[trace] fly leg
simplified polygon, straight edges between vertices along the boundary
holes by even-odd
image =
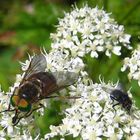
[[[5,110],[0,112],[0,113],[7,112],[11,112],[16,110],[14,109],[10,110],[10,106],[11,108],[10,104],[10,102],[8,108],[8,109]]]
[[[82,97],[80,96],[49,96],[45,97],[45,99],[54,98],[67,99],[77,99]]]
[[[23,117],[19,118],[18,119],[13,125],[14,126],[16,126]]]
[[[43,107],[44,108],[46,107],[44,105],[40,103],[39,106],[40,107],[35,108],[31,111],[27,112],[26,114],[21,117],[15,119],[19,119],[16,121],[16,124],[15,122],[13,126],[17,125],[19,121],[23,118],[29,117],[33,112]]]
[[[35,108],[31,111],[26,113],[22,118],[24,117],[28,117],[29,116],[35,111],[41,108],[45,108],[45,106],[44,105],[40,103],[39,105],[40,106]]]

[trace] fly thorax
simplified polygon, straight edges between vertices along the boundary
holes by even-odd
[[[37,99],[40,92],[40,88],[35,84],[31,82],[26,82],[26,83],[22,85],[19,89],[19,94],[20,98],[24,98],[25,99],[29,102],[32,102]]]

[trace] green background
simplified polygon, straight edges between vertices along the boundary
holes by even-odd
[[[70,5],[75,2],[78,7],[82,7],[86,3],[91,7],[97,6],[105,10],[110,13],[112,13],[111,17],[115,19],[119,24],[124,25],[125,29],[125,32],[132,35],[131,44],[135,49],[140,41],[140,0],[87,0],[89,1],[81,0],[31,0],[9,0],[3,1],[1,0],[0,3],[0,84],[2,88],[5,92],[9,90],[9,86],[12,86],[15,80],[16,74],[21,73],[20,64],[17,62],[27,60],[27,52],[31,54],[35,53],[39,53],[41,47],[45,47],[48,53],[50,49],[51,40],[49,39],[50,33],[55,32],[56,27],[54,26],[58,24],[58,18],[63,18],[64,12],[68,12],[72,9]],[[140,107],[140,88],[137,83],[137,81],[129,81],[127,77],[127,72],[123,73],[119,70],[122,66],[122,60],[126,57],[131,56],[131,52],[123,48],[121,57],[113,55],[111,59],[103,55],[100,56],[99,59],[92,59],[88,56],[84,57],[84,62],[87,64],[85,68],[94,82],[99,82],[99,75],[101,74],[104,78],[106,82],[109,80],[113,81],[115,83],[119,79],[123,86],[126,91],[132,86],[132,92],[137,106]],[[47,132],[49,132],[49,126],[52,124],[56,125],[60,123],[63,116],[59,115],[60,110],[65,102],[61,101],[55,101],[51,100],[51,107],[45,110],[45,115],[41,118],[38,113],[35,118],[35,123],[41,128],[41,137]],[[71,139],[70,135],[67,139]]]

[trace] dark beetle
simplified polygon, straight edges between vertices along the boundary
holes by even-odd
[[[114,102],[114,100],[118,102],[115,104],[112,105],[114,106],[112,106],[114,110],[116,109],[114,107],[117,105],[121,104],[124,109],[128,111],[129,114],[130,112],[130,110],[132,106],[132,102],[127,93],[124,92],[118,89],[116,89],[112,91],[110,95],[111,100],[112,98],[113,104]]]

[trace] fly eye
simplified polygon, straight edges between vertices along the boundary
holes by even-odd
[[[20,100],[18,104],[18,109],[21,111],[26,112],[31,110],[31,104],[30,104],[24,99],[20,99]]]
[[[24,99],[22,98],[21,100],[20,97],[18,95],[14,95],[12,96],[10,101],[13,107],[17,106],[19,110],[24,112],[32,110],[31,109],[31,104],[30,104]]]
[[[20,100],[19,96],[15,95],[14,94],[11,98],[10,102],[12,105],[13,106],[17,106],[18,104],[19,98]]]

